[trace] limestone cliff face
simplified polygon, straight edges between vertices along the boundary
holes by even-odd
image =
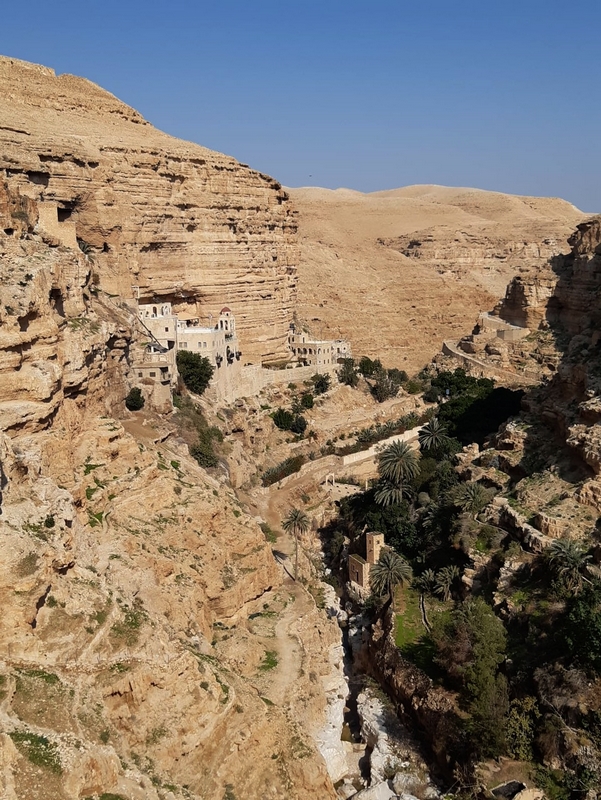
[[[244,361],[273,362],[287,359],[285,343],[295,298],[297,253],[295,213],[279,183],[225,156],[157,131],[136,112],[88,80],[68,75],[56,76],[52,70],[0,56],[0,175],[23,195],[59,206],[55,230],[46,232],[60,236],[60,225],[75,227],[75,235],[86,244],[103,289],[124,298],[163,298],[171,300],[177,310],[193,310],[208,319],[226,303],[237,316]],[[39,225],[48,227],[46,213]]]
[[[480,359],[516,372],[525,367],[545,383],[529,392],[526,399],[527,408],[554,430],[561,442],[565,442],[590,470],[589,474],[597,476],[601,473],[601,319],[597,301],[601,293],[601,217],[596,216],[580,224],[569,240],[571,250],[567,255],[553,257],[542,268],[529,271],[513,279],[507,289],[505,298],[496,309],[496,314],[508,322],[529,328],[532,333],[514,344],[485,339],[482,335],[469,337]],[[585,483],[579,491],[579,499],[601,510],[601,485],[596,477]]]
[[[200,469],[170,423],[156,415],[125,412],[130,349],[134,343],[129,305],[105,291],[104,275],[117,282],[125,280],[118,257],[111,273],[98,246],[84,254],[57,220],[54,228],[45,215],[47,198],[39,199],[22,167],[29,150],[14,151],[14,167],[0,183],[0,531],[3,539],[0,572],[0,796],[9,800],[73,800],[106,794],[140,800],[240,797],[334,797],[333,787],[301,716],[289,713],[279,696],[270,701],[270,675],[260,668],[274,639],[251,622],[264,614],[275,622],[289,601],[269,546],[255,521],[242,511],[230,490]],[[313,724],[325,702],[318,682],[331,668],[316,642],[302,657],[307,676],[295,686],[295,697],[312,697]],[[117,121],[145,128],[134,113],[95,89]],[[84,167],[49,161],[71,177],[48,177],[48,186],[67,186]],[[299,637],[309,643],[323,623],[313,603],[302,622],[310,629]],[[58,81],[47,71],[33,69],[30,84]],[[65,98],[46,101],[72,110],[73,95],[65,89]]]

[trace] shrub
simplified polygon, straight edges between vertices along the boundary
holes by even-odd
[[[399,386],[393,382],[385,372],[379,372],[374,383],[370,388],[373,396],[380,403],[397,395]]]
[[[330,387],[331,379],[329,374],[315,374],[311,379],[314,385],[314,391],[316,395],[321,395],[328,391]]]
[[[290,411],[280,407],[271,415],[274,423],[278,429],[286,431],[291,430],[295,417]]]
[[[365,377],[370,377],[382,370],[382,365],[379,359],[374,360],[372,361],[369,357],[365,356],[360,359],[358,367],[358,371]]]
[[[341,367],[337,374],[340,383],[353,387],[358,386],[359,378],[354,359],[350,358],[346,358],[342,360]]]
[[[267,469],[262,476],[262,482],[265,487],[273,484],[287,476],[299,471],[301,467],[305,462],[304,456],[300,455],[299,456],[291,457],[282,462],[274,467]]]
[[[187,389],[196,394],[201,395],[205,391],[209,384],[214,372],[214,368],[211,364],[208,358],[186,350],[178,350],[176,358],[176,362],[179,373]]]
[[[125,404],[127,409],[131,411],[136,411],[142,409],[144,405],[145,401],[142,395],[141,389],[137,387],[133,387],[130,391],[125,399]]]
[[[301,395],[301,406],[306,409],[312,409],[314,406],[314,399],[312,393],[308,392]]]
[[[417,380],[413,379],[406,382],[404,387],[408,394],[419,394],[422,390],[422,384]]]
[[[293,419],[292,423],[290,426],[290,431],[298,435],[303,435],[307,427],[307,420],[301,415],[296,415]]]

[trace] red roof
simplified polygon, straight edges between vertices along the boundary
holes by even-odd
[[[226,312],[232,313],[230,308],[226,307],[222,308],[220,313],[222,314]]]

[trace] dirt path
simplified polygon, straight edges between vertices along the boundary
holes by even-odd
[[[301,585],[286,577],[284,583],[286,589],[289,593],[290,599],[276,624],[272,649],[276,652],[278,661],[277,665],[266,677],[266,687],[264,691],[266,697],[281,708],[294,705],[295,686],[302,672],[305,658],[304,648],[299,633],[303,618],[314,609],[314,603],[311,597]]]

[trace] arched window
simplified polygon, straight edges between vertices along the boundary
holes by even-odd
[[[157,316],[157,307],[153,306],[153,309],[152,316],[155,317]]]

